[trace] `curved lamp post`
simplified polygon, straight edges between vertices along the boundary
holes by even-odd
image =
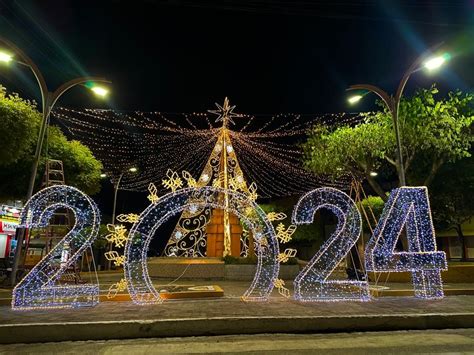
[[[50,91],[42,74],[32,59],[27,56],[23,51],[10,41],[0,37],[0,43],[4,45],[13,52],[15,57],[18,57],[18,61],[14,59],[13,55],[4,52],[0,52],[0,62],[8,62],[13,61],[29,68],[34,75],[40,89],[41,97],[42,119],[37,142],[26,198],[26,201],[30,199],[33,193],[41,152],[50,114],[57,100],[67,91],[73,87],[82,84],[98,82],[109,83],[111,82],[101,77],[79,77],[71,80],[58,87],[55,91]],[[11,283],[13,286],[16,282],[16,276],[20,260],[22,246],[25,233],[23,228],[19,230],[11,275]],[[100,96],[105,96],[108,92],[106,89],[92,84],[93,85],[84,85],[90,88],[94,93]]]
[[[429,49],[417,58],[404,74],[398,86],[395,96],[389,94],[381,88],[368,84],[362,84],[352,85],[346,90],[364,90],[368,92],[372,92],[379,96],[387,107],[391,114],[393,122],[396,139],[397,149],[397,155],[396,164],[399,175],[399,183],[401,187],[406,185],[401,139],[398,120],[399,116],[399,106],[402,95],[407,82],[412,74],[423,69],[432,70],[439,68],[442,65],[449,59],[449,54],[446,53],[442,55],[427,60],[428,56],[432,54],[435,49],[439,48],[441,44],[439,44]],[[354,104],[361,100],[364,95],[355,95],[348,99],[349,103]]]

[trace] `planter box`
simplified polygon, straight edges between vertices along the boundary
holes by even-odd
[[[256,265],[248,264],[226,264],[219,258],[182,258],[160,257],[148,258],[148,272],[151,278],[161,278],[166,279],[179,277],[184,280],[195,279],[220,280],[251,281],[255,277]],[[300,271],[300,265],[289,265],[281,264],[280,269],[279,278],[286,280],[293,280]]]
[[[224,262],[218,258],[183,258],[161,257],[156,257],[152,258],[148,258],[148,272],[151,278],[162,278],[166,279],[173,278],[180,278],[184,280],[191,279],[223,280],[224,276]]]
[[[256,270],[256,265],[244,264],[226,264],[225,267],[225,280],[248,281],[253,280]],[[296,277],[300,270],[298,265],[280,265],[280,272],[278,277],[282,279],[288,280],[292,280]]]

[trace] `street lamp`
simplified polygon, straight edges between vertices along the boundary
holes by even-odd
[[[0,42],[11,50],[12,53],[0,51],[0,62],[7,63],[14,62],[27,67],[32,71],[39,86],[41,95],[42,119],[37,142],[27,193],[26,200],[30,199],[33,193],[41,152],[50,114],[57,100],[67,91],[73,87],[82,84],[89,83],[91,90],[96,93],[98,86],[94,83],[99,82],[111,83],[102,77],[79,77],[69,81],[60,86],[53,92],[50,91],[42,74],[34,62],[19,48],[11,42],[5,39],[0,37]],[[17,245],[12,266],[11,281],[12,286],[16,283],[16,276],[20,261],[21,251],[25,233],[25,229],[18,229],[17,240]],[[15,61],[14,56],[20,58]],[[83,86],[89,87],[87,84]]]
[[[11,54],[1,51],[0,52],[0,61],[2,62],[6,62],[6,63],[10,62],[13,58]]]
[[[117,197],[120,183],[123,177],[127,172],[135,173],[139,170],[135,167],[130,167],[127,171],[123,172],[119,175],[119,177],[115,183],[113,184],[114,188],[114,196],[112,214],[111,222],[114,226],[115,224]],[[109,260],[107,264],[107,269],[111,269],[111,260]],[[109,243],[109,246],[108,251],[111,251],[113,247],[112,243]],[[101,177],[106,177],[106,174],[101,174]]]
[[[368,92],[372,92],[379,96],[390,111],[392,117],[396,139],[397,147],[397,155],[396,164],[399,175],[399,182],[400,186],[405,186],[406,184],[402,151],[401,136],[400,136],[398,120],[399,110],[399,106],[402,95],[407,82],[412,74],[424,68],[428,70],[433,70],[438,68],[443,65],[446,61],[450,59],[450,55],[446,53],[440,56],[428,58],[428,56],[441,45],[436,46],[431,48],[418,57],[408,69],[403,76],[397,89],[395,96],[389,94],[385,91],[373,85],[365,84],[352,85],[346,90],[364,90]],[[359,95],[361,94],[352,96],[348,99],[349,103],[354,104],[360,101],[365,95]]]

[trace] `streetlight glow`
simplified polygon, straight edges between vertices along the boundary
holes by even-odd
[[[377,176],[379,174],[376,172],[372,171],[372,173],[371,171],[369,175],[373,177]]]
[[[360,101],[363,97],[362,95],[355,95],[353,96],[352,96],[348,98],[348,102],[351,104],[354,104]]]
[[[104,173],[103,173],[99,175],[101,176],[99,177],[104,178],[108,176]]]
[[[439,69],[437,68],[441,67],[448,59],[449,61],[450,55],[447,53],[444,54],[436,57],[434,57],[426,61],[423,65],[426,69],[431,71],[432,70]]]
[[[8,54],[8,53],[1,51],[0,52],[0,61],[3,62],[7,63],[11,61],[13,59],[12,55]]]
[[[103,87],[99,86],[95,86],[90,89],[95,93],[95,94],[99,96],[104,97],[109,93],[109,90]]]
[[[131,172],[137,172],[138,169],[135,167],[133,167],[128,170]]]

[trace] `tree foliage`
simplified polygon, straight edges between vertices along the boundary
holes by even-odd
[[[433,85],[431,89],[419,89],[413,97],[402,99],[400,105],[399,122],[403,148],[404,166],[408,184],[417,184],[430,185],[439,169],[446,163],[455,161],[470,156],[470,149],[473,141],[472,126],[474,119],[473,94],[465,94],[459,91],[449,93],[446,98],[437,99],[438,90]],[[312,129],[307,140],[303,145],[306,167],[316,173],[334,176],[349,173],[366,178],[376,193],[385,200],[386,193],[369,172],[390,166],[397,170],[395,138],[392,117],[385,107],[383,111],[364,114],[364,121],[354,126],[346,125],[333,129],[319,125]]]
[[[318,242],[322,244],[324,240],[324,236],[322,235],[320,225],[316,222],[311,224],[305,225],[298,225],[296,230],[292,237],[293,243],[304,242]],[[292,213],[297,200],[291,198],[283,199],[275,200],[271,203],[263,204],[258,204],[266,213],[273,212],[282,212],[286,214],[287,218],[281,222],[287,226],[291,224]]]
[[[439,174],[433,182],[430,197],[434,221],[436,229],[445,230],[455,230],[462,247],[462,259],[466,259],[464,233],[463,235],[462,224],[474,216],[474,158],[470,157],[454,163],[447,164],[441,169]]]
[[[384,202],[382,198],[378,196],[368,196],[356,204],[362,216],[363,228],[365,232],[370,233],[372,232],[372,229],[374,229],[382,213],[384,206]]]
[[[3,87],[0,92],[0,115],[1,119],[0,132],[3,138],[0,154],[0,198],[9,199],[20,199],[25,197],[34,156],[39,129],[41,122],[41,115],[37,111],[34,103],[22,99],[17,95],[6,95]],[[38,188],[43,177],[47,159],[55,159],[63,161],[66,183],[76,187],[89,194],[97,193],[100,189],[100,174],[103,166],[92,154],[88,148],[76,140],[69,141],[58,128],[53,126],[49,128],[37,174],[36,187]]]
[[[36,103],[21,99],[17,94],[7,95],[5,87],[0,86],[0,116],[1,120],[0,129],[0,135],[2,138],[2,145],[0,151],[0,166],[4,166],[18,161],[23,155],[29,151],[31,145],[33,145],[38,134],[38,123],[41,117],[36,108]]]

